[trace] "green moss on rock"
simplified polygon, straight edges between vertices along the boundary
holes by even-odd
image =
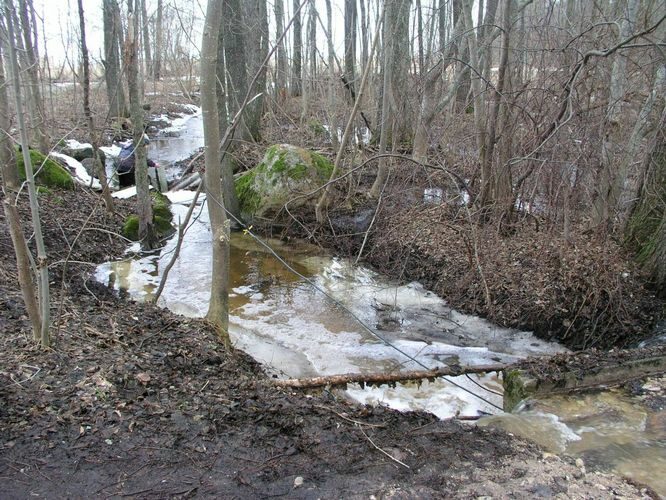
[[[156,234],[159,239],[167,237],[174,233],[175,231],[171,223],[173,219],[173,214],[170,207],[171,203],[169,199],[161,193],[155,192],[151,192],[153,213],[153,226]],[[133,241],[139,241],[139,217],[135,214],[131,214],[126,219],[122,229],[122,235]]]
[[[154,190],[151,194],[153,200],[152,205],[153,209],[153,213],[155,217],[159,217],[170,222],[173,220],[173,214],[171,211],[171,201],[164,195]]]
[[[124,237],[133,241],[138,241],[139,237],[138,238],[139,219],[137,215],[131,213],[126,219],[122,229],[122,233]]]
[[[518,370],[503,371],[503,385],[504,389],[503,402],[504,411],[509,412],[513,411],[518,405],[522,401],[534,393],[536,388],[536,382],[532,377],[527,377],[523,371]]]
[[[237,197],[239,201],[241,212],[249,214],[253,214],[258,210],[261,200],[258,194],[253,187],[255,175],[255,171],[251,170],[238,178],[235,182],[235,189]]]
[[[277,211],[287,202],[294,200],[294,204],[289,206],[298,206],[308,201],[299,195],[313,191],[329,180],[333,167],[332,163],[321,155],[296,146],[285,144],[278,144],[271,146],[267,149],[262,162],[249,172],[239,177],[235,182],[235,187],[242,213],[247,217],[260,216],[267,212]]]
[[[35,180],[38,185],[44,186],[49,188],[74,189],[74,181],[70,173],[56,162],[35,150],[30,150],[30,155],[33,171],[37,174]],[[26,181],[26,175],[23,154],[17,151],[17,165],[21,181]]]

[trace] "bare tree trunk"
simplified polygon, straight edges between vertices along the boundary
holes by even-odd
[[[251,139],[257,142],[261,140],[261,121],[264,110],[266,87],[266,79],[267,67],[262,63],[268,51],[269,36],[266,0],[248,0],[243,2],[244,13],[243,17],[246,25],[247,80],[251,82],[255,74],[260,73],[252,89],[252,97],[258,96],[247,106],[245,113],[245,123],[250,135]]]
[[[314,0],[310,0],[307,21],[307,29],[306,52],[307,67],[304,73],[304,80],[302,97],[301,102],[301,122],[305,123],[309,115],[310,101],[314,98],[316,85],[316,18],[317,14]]]
[[[239,109],[241,102],[234,103],[232,86],[230,82],[228,66],[225,66],[225,58],[227,43],[234,43],[228,40],[224,31],[228,23],[232,23],[234,19],[225,19],[224,11],[228,9],[227,0],[222,0],[221,26],[214,31],[218,34],[218,40],[216,44],[217,54],[215,58],[217,78],[216,93],[218,110],[216,115],[218,120],[218,133],[221,135],[227,132],[230,120],[227,110]],[[240,210],[234,186],[233,173],[233,160],[230,154],[223,155],[218,185],[221,183],[222,196],[226,210],[240,220]],[[242,125],[242,112],[238,124]],[[238,127],[232,131],[231,140],[233,140],[233,135]],[[243,85],[247,89],[247,82]]]
[[[617,156],[625,150],[621,127],[623,107],[622,103],[626,90],[627,81],[626,72],[627,56],[619,52],[614,55],[609,88],[610,93],[602,141],[601,163],[602,162],[594,205],[593,221],[595,225],[610,225],[617,209],[624,180],[619,178]],[[626,6],[626,12],[622,12],[618,41],[626,39],[631,35],[638,11],[639,0],[628,0]]]
[[[360,12],[360,17],[361,31],[360,35],[361,41],[361,67],[364,68],[366,67],[368,59],[368,29],[369,31],[368,23],[369,25],[368,19],[366,16],[366,11],[365,0],[359,0]]]
[[[301,15],[299,9],[300,4],[299,0],[293,0],[293,8],[295,15],[293,26],[293,53],[291,83],[291,97],[299,97],[302,93],[302,32]]]
[[[357,35],[357,17],[356,0],[345,0],[344,9],[344,34],[345,44],[344,65],[345,76],[346,80],[351,87],[351,90],[355,88],[356,41]],[[329,29],[329,34],[332,38],[332,33]]]
[[[512,0],[505,0],[502,32],[502,45],[501,56],[498,71],[498,80],[488,120],[487,131],[485,135],[485,146],[480,152],[479,162],[481,163],[481,196],[480,203],[482,207],[496,206],[501,213],[512,208],[511,177],[507,166],[493,168],[495,161],[495,148],[498,132],[498,125],[500,121],[500,107],[507,107],[506,98],[503,94],[509,77],[509,51],[511,27]]]
[[[157,5],[155,29],[155,47],[153,71],[153,77],[156,81],[161,79],[163,53],[164,49],[163,30],[163,0],[157,0]]]
[[[247,93],[248,87],[247,76],[248,70],[246,66],[247,60],[245,46],[245,34],[247,29],[243,17],[240,0],[224,0],[222,19],[223,41],[226,69],[224,77],[220,76],[220,82],[226,81],[226,91],[227,105],[230,115],[234,116],[239,109],[241,103]],[[245,123],[245,114],[243,114],[236,135],[237,139],[243,141],[251,141],[252,137]],[[226,126],[220,126],[220,131],[225,130]]]
[[[111,214],[114,210],[114,204],[110,193],[106,176],[105,165],[100,161],[98,153],[98,146],[95,133],[94,122],[90,106],[90,85],[89,56],[86,42],[85,25],[85,21],[82,0],[78,0],[78,7],[80,30],[80,37],[83,72],[83,99],[84,113],[88,122],[89,136],[93,150],[93,164],[102,187],[102,195],[106,206],[106,210]]]
[[[50,149],[48,136],[45,127],[45,116],[39,82],[39,66],[32,40],[32,32],[28,8],[28,0],[19,0],[20,16],[22,29],[23,41],[27,62],[27,66],[26,70],[29,83],[29,97],[28,99],[34,136],[38,144],[39,150],[44,154],[48,154]]]
[[[337,130],[337,123],[335,109],[335,93],[334,89],[335,73],[335,52],[332,37],[332,10],[330,0],[326,0],[325,4],[327,15],[327,47],[329,72],[327,88],[328,100],[328,119],[329,132],[331,139],[331,144],[336,150],[339,144]]]
[[[281,38],[284,31],[284,24],[283,20],[284,14],[284,7],[283,0],[274,0],[274,12],[276,23],[276,38],[278,41],[278,45],[276,55],[277,60],[276,65],[276,99],[279,103],[286,94],[287,84],[287,61],[283,38]]]
[[[8,191],[15,191],[19,189],[20,185],[13,143],[11,137],[7,132],[11,129],[11,124],[9,102],[7,87],[8,83],[5,79],[3,57],[3,43],[0,42],[0,170],[2,177],[3,184]]]
[[[19,69],[15,46],[16,41],[14,29],[12,0],[5,0],[5,9],[8,38],[7,48],[9,53],[16,112],[21,141],[22,151],[26,176],[26,183],[29,195],[32,221],[34,232],[34,238],[37,251],[38,295],[41,325],[40,326],[39,337],[35,336],[45,347],[50,345],[50,299],[48,261],[43,238],[37,193],[35,185],[33,168],[30,155],[28,133],[24,118],[19,77]]]
[[[218,53],[219,32],[222,19],[222,0],[209,0],[207,10],[202,41],[201,60],[201,99],[204,125],[205,147],[205,179],[207,190],[207,201],[213,235],[212,242],[213,252],[211,292],[207,319],[217,326],[219,334],[225,342],[229,342],[228,331],[229,247],[229,224],[225,212],[220,180],[222,175],[220,152],[220,134],[218,112],[219,108],[216,89],[217,81],[216,72]]]
[[[146,0],[140,0],[141,13],[142,41],[143,40],[145,72],[146,76],[153,74],[153,67],[149,30],[149,19],[147,15]]]
[[[382,155],[386,153],[388,144],[389,132],[392,126],[392,108],[390,100],[391,91],[391,83],[393,79],[393,64],[395,41],[395,35],[394,31],[396,22],[395,19],[397,12],[396,0],[385,1],[385,15],[383,29],[383,74],[382,95],[381,112],[382,122],[377,126],[380,126],[379,154]],[[379,159],[377,175],[368,195],[372,198],[377,199],[389,175],[389,167],[386,156]]]
[[[120,61],[119,42],[122,37],[122,26],[119,21],[120,16],[119,12],[119,8],[116,0],[103,0],[104,49],[104,58],[103,62],[105,70],[105,78],[110,114],[112,116],[128,116],[128,112],[127,107],[124,88],[120,77]]]
[[[138,0],[129,0],[128,19],[128,30],[125,48],[125,56],[128,84],[131,118],[133,125],[133,140],[135,160],[135,179],[137,191],[137,213],[139,220],[139,238],[144,249],[154,249],[158,244],[153,225],[152,200],[150,193],[147,166],[146,151],[144,143],[144,119],[139,90],[138,73],[139,75],[138,48],[139,24]]]
[[[15,203],[16,199],[16,193],[20,187],[13,144],[9,135],[5,132],[10,130],[9,102],[4,72],[2,43],[0,43],[0,166],[2,174],[2,188],[5,196],[3,206],[15,253],[17,264],[18,278],[27,313],[32,325],[33,337],[36,341],[41,339],[41,322],[40,311],[30,265],[29,250],[21,227],[19,214]]]
[[[638,200],[634,207],[627,225],[627,244],[636,251],[636,257],[639,263],[643,265],[651,275],[657,290],[662,296],[666,295],[666,108],[662,107],[661,118],[657,132],[643,166],[643,180]],[[662,82],[666,77],[666,67],[662,66],[660,70]]]

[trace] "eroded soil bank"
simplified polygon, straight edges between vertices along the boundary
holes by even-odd
[[[132,497],[138,498],[195,497],[249,498],[282,496],[293,498],[448,498],[486,495],[523,498],[546,495],[574,498],[648,497],[652,494],[617,477],[585,471],[578,465],[543,453],[536,447],[500,431],[482,429],[420,413],[403,414],[382,408],[367,408],[351,405],[330,393],[313,394],[291,393],[272,387],[258,365],[242,353],[222,346],[206,322],[185,319],[150,305],[133,303],[88,280],[92,265],[120,255],[127,244],[116,235],[130,206],[121,201],[116,215],[107,216],[98,198],[82,189],[71,192],[54,192],[41,200],[52,274],[54,347],[45,351],[33,345],[18,288],[12,249],[4,217],[1,221],[0,313],[0,472],[4,498],[45,497],[49,498]]]

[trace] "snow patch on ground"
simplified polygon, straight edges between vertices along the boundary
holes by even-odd
[[[77,160],[67,155],[60,153],[53,152],[49,155],[65,162],[71,171],[73,171],[73,177],[76,182],[82,185],[98,190],[102,188],[99,180],[90,176],[83,165]]]

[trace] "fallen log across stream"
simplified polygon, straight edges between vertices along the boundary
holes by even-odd
[[[501,364],[493,364],[489,365],[465,366],[453,365],[430,370],[384,373],[353,373],[297,379],[274,380],[273,385],[280,387],[306,389],[343,386],[352,383],[358,383],[362,385],[377,385],[420,380],[433,380],[439,377],[448,376],[458,376],[466,374],[473,374],[503,371],[513,365]]]
[[[496,364],[472,366],[453,365],[430,370],[383,373],[353,373],[298,379],[272,380],[274,386],[285,388],[312,389],[328,387],[345,387],[349,384],[372,385],[393,384],[411,381],[433,380],[439,377],[496,372],[502,372],[504,391],[504,410],[509,412],[516,408],[520,402],[526,398],[550,394],[595,389],[620,385],[633,380],[666,373],[666,345],[650,348],[605,351],[589,350],[572,353],[563,353],[550,357],[530,358],[511,364]]]

